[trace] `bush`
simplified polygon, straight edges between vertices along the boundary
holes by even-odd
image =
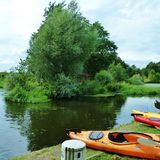
[[[9,91],[5,98],[6,100],[14,102],[22,102],[20,103],[24,102],[27,102],[28,96],[27,91],[19,85],[16,85],[13,89]]]
[[[8,74],[7,72],[0,72],[0,88],[3,88],[5,83],[5,79]]]
[[[55,98],[70,98],[76,95],[77,93],[77,91],[78,87],[76,83],[68,77],[63,74],[58,74],[58,75],[55,82],[54,87],[54,92],[53,94]]]
[[[148,75],[149,82],[158,83],[160,82],[160,73],[157,73],[153,70],[151,70]]]
[[[49,100],[47,93],[47,90],[42,87],[39,86],[35,88],[28,92],[28,97],[27,102],[32,103],[37,103],[50,101]]]
[[[5,97],[6,100],[8,101],[22,103],[37,103],[50,101],[49,100],[47,93],[47,90],[45,88],[38,86],[33,86],[35,87],[29,90],[27,90],[19,85],[16,85],[13,89],[9,91]]]
[[[130,84],[140,85],[144,84],[143,78],[138,74],[133,75],[129,80],[128,80]]]
[[[0,88],[3,88],[4,84],[4,80],[1,80],[0,78]]]
[[[118,83],[110,83],[112,84],[108,84],[107,87],[108,91],[113,92],[119,92],[121,88],[121,85]]]
[[[26,87],[26,83],[28,78],[28,75],[14,72],[11,73],[10,72],[6,78],[5,82],[6,84],[5,83],[5,88],[9,91],[13,89],[18,85],[24,88]]]
[[[126,81],[128,79],[128,75],[126,70],[120,63],[116,64],[114,63],[110,65],[108,70],[112,75],[115,82],[119,82]]]
[[[111,74],[105,70],[102,70],[95,75],[95,80],[99,82],[103,85],[107,85],[109,83],[113,80],[113,78]]]
[[[49,101],[49,98],[51,94],[51,92],[48,88],[47,85],[43,86],[38,83],[34,77],[25,73],[15,73],[15,72],[9,74],[6,79],[6,88],[8,91],[8,92],[5,98],[8,101],[16,102],[21,103],[37,103]]]
[[[84,82],[79,86],[79,94],[82,95],[89,95],[102,94],[106,92],[106,87],[105,87],[99,83],[96,82],[98,81],[93,80],[89,80]]]

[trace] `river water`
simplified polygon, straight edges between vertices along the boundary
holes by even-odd
[[[117,126],[121,124],[126,124],[133,120],[133,117],[130,116],[132,110],[137,109],[143,111],[147,111],[160,112],[160,111],[154,107],[154,101],[159,98],[153,97],[119,97],[97,98],[87,98],[70,100],[56,101],[51,103],[47,103],[35,105],[35,104],[30,105],[22,104],[6,103],[4,100],[4,91],[0,89],[0,160],[5,160],[11,157],[23,154],[32,151],[37,150],[49,146],[55,145],[63,142],[67,137],[65,133],[65,128],[77,128],[89,130],[105,130],[111,127]]]

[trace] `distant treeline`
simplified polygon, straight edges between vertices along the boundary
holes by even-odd
[[[99,22],[91,23],[84,17],[79,10],[78,5],[75,1],[71,1],[67,6],[64,2],[58,4],[54,3],[49,3],[49,7],[45,9],[44,16],[44,20],[37,32],[33,33],[30,40],[30,45],[27,51],[27,58],[20,61],[19,65],[6,77],[6,88],[8,91],[7,100],[19,102],[41,102],[48,101],[49,98],[67,98],[82,95],[116,92],[121,88],[120,83],[124,82],[132,84],[143,84],[144,81],[149,82],[160,82],[160,62],[156,63],[149,63],[146,68],[141,70],[135,66],[130,66],[123,61],[120,57],[118,57],[116,44],[109,38],[109,33]]]

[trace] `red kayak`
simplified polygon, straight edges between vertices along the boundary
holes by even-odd
[[[134,115],[134,120],[145,124],[152,125],[150,126],[160,127],[160,119],[158,118],[145,118],[141,116]]]

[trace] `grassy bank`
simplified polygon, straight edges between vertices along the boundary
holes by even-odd
[[[109,91],[102,94],[89,95],[91,96],[89,97],[105,97],[117,95],[128,96],[155,96],[160,97],[160,87],[158,88],[159,87],[154,87],[142,85],[134,85],[126,83],[121,83],[120,85],[119,83],[116,92],[113,92]],[[116,89],[116,85],[117,85],[116,83],[115,87]]]
[[[31,88],[30,90],[26,90],[26,89],[19,86],[17,86],[12,90],[7,92],[7,95],[5,96],[5,100],[9,102],[24,103],[45,103],[50,101],[49,97],[48,97],[46,89],[43,89],[43,87],[35,86],[35,88]]]
[[[30,153],[22,156],[12,158],[9,160],[60,160],[61,149],[61,145],[58,145],[56,146],[45,148],[41,150]],[[139,158],[133,158],[125,156],[122,156],[115,154],[108,153],[90,149],[87,148],[87,159],[90,160],[136,160]],[[141,124],[136,122],[132,122],[126,125],[123,125],[117,128],[116,128],[112,130],[129,131],[135,131],[142,132],[153,133],[160,134],[160,130],[158,130],[154,128],[147,126]]]
[[[134,85],[126,83],[119,83],[117,84],[113,84],[109,86],[110,87],[104,86],[102,87],[104,91],[103,93],[99,92],[98,93],[98,94],[94,92],[89,94],[87,94],[87,96],[92,97],[106,97],[118,95],[131,96],[155,96],[160,97],[160,87],[158,88],[149,86],[141,85]],[[16,86],[16,87],[9,91],[5,97],[6,100],[8,101],[20,103],[44,103],[50,101],[50,93],[51,91],[42,86],[34,85],[29,87],[29,89],[26,89],[22,87],[19,85]],[[86,96],[84,92],[81,96]],[[94,87],[94,90],[96,90],[96,87]],[[1,88],[1,84],[0,82],[0,86]]]
[[[160,96],[160,87],[153,87],[142,85],[133,85],[125,83],[120,85],[122,86],[121,87],[119,92],[123,95],[138,96]]]

